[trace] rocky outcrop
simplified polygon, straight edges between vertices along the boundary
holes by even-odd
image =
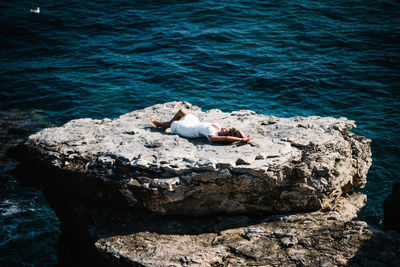
[[[131,234],[121,234],[100,238],[95,244],[102,256],[112,262],[117,263],[129,263],[133,266],[398,266],[400,263],[399,250],[400,235],[389,235],[368,226],[365,222],[356,220],[357,212],[364,204],[365,196],[354,194],[338,201],[333,211],[327,212],[315,212],[286,215],[277,215],[255,220],[245,216],[222,216],[218,218],[200,220],[196,222],[169,220],[161,222],[156,219],[149,221],[147,228],[134,230],[130,230]],[[198,226],[197,234],[193,232],[194,225]],[[126,228],[133,227],[128,224],[124,224]]]
[[[400,266],[400,234],[393,232],[385,233],[371,227],[364,222],[357,219],[357,213],[365,204],[366,196],[358,193],[354,193],[340,197],[330,211],[322,211],[263,216],[217,214],[199,217],[189,216],[163,215],[156,214],[144,209],[111,205],[77,197],[64,189],[71,185],[54,182],[54,174],[44,172],[39,169],[30,169],[30,173],[20,172],[21,177],[25,179],[47,177],[40,185],[46,196],[62,223],[63,236],[61,246],[63,250],[59,257],[61,266],[86,266],[95,264],[97,266]]]
[[[113,120],[105,119],[101,120],[85,119],[74,120],[60,127],[48,128],[30,136],[28,140],[12,151],[13,156],[23,162],[57,174],[53,186],[64,186],[72,192],[94,200],[122,205],[143,207],[159,214],[173,214],[202,215],[218,213],[240,214],[247,213],[279,213],[295,211],[330,210],[342,194],[351,189],[365,186],[366,175],[371,162],[370,140],[347,131],[355,127],[355,122],[342,118],[320,117],[307,117],[279,118],[257,114],[248,110],[225,113],[218,110],[203,112],[197,107],[185,102],[170,102],[131,112]],[[237,127],[254,138],[249,144],[218,145],[211,144],[205,139],[187,139],[156,129],[149,120],[153,116],[161,120],[168,120],[180,108],[185,108],[205,121],[215,121],[228,127]]]
[[[300,117],[286,118],[258,115],[251,111],[224,113],[218,110],[203,112],[197,107],[185,102],[170,102],[135,111],[113,120],[98,120],[86,119],[74,120],[60,127],[45,129],[31,136],[20,145],[10,150],[10,154],[22,162],[13,174],[21,181],[39,186],[60,219],[63,232],[61,247],[67,247],[60,256],[61,265],[134,266],[375,266],[400,266],[400,236],[396,233],[388,234],[372,228],[362,221],[357,220],[357,213],[366,203],[366,196],[350,190],[365,186],[367,172],[371,162],[370,140],[349,132],[356,124],[344,118]],[[157,129],[150,123],[150,116],[167,121],[181,107],[198,115],[202,120],[215,121],[226,126],[239,128],[254,138],[249,144],[215,145],[204,139],[189,140]]]

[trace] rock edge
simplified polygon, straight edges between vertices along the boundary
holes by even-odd
[[[20,161],[31,164],[37,164],[75,178],[80,187],[80,193],[92,199],[107,202],[118,202],[122,205],[140,206],[161,214],[179,214],[202,215],[217,213],[276,213],[330,209],[340,195],[353,188],[362,187],[366,184],[366,175],[371,164],[370,140],[347,131],[355,127],[355,122],[342,118],[320,117],[303,117],[279,118],[257,114],[248,110],[225,113],[215,109],[204,112],[198,107],[186,102],[170,102],[131,112],[113,120],[77,119],[59,127],[45,129],[31,136],[11,154]],[[254,138],[250,144],[217,145],[201,139],[188,139],[156,129],[149,120],[153,116],[162,120],[169,119],[179,108],[185,108],[205,121],[216,121],[229,127],[237,127]]]

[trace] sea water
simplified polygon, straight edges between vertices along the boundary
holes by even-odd
[[[38,120],[42,126],[59,125],[75,118],[88,117],[99,119],[104,117],[113,118],[130,111],[166,101],[188,101],[206,110],[216,108],[227,112],[242,109],[251,109],[258,113],[282,117],[315,115],[339,117],[343,116],[356,121],[358,128],[351,131],[372,139],[373,163],[367,177],[368,185],[360,191],[368,195],[368,202],[363,214],[365,220],[375,227],[382,228],[382,201],[390,193],[392,184],[399,180],[400,164],[400,3],[394,0],[372,1],[346,1],[342,0],[322,1],[301,0],[287,1],[184,1],[39,1],[12,1],[0,3],[0,98],[2,138],[0,214],[1,212],[0,263],[18,262],[22,264],[51,265],[57,262],[55,244],[60,232],[58,220],[38,190],[22,187],[11,177],[9,170],[15,164],[4,155],[4,148],[38,128]],[[40,7],[40,14],[29,11]],[[23,127],[14,121],[24,121]]]

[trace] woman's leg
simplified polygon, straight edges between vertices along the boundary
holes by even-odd
[[[160,128],[164,128],[166,129],[170,127],[173,121],[178,121],[183,117],[189,113],[183,109],[180,109],[174,116],[170,121],[165,122],[161,122],[153,118],[151,118],[152,123],[156,126]]]

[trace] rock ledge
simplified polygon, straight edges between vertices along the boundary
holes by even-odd
[[[225,113],[218,110],[203,112],[198,107],[185,102],[170,102],[131,112],[113,120],[80,119],[71,121],[60,127],[48,128],[30,136],[28,140],[14,150],[14,157],[28,164],[36,164],[71,178],[81,194],[94,200],[143,207],[160,214],[180,214],[203,215],[217,213],[276,213],[325,209],[329,210],[343,192],[365,185],[367,172],[371,164],[370,140],[347,131],[355,127],[355,123],[345,118],[319,117],[302,117],[282,118],[260,115],[248,110]],[[204,121],[215,121],[227,127],[235,127],[254,137],[250,144],[217,145],[211,144],[205,139],[187,139],[156,129],[150,122],[151,116],[163,120],[169,119],[180,108],[185,108]]]

